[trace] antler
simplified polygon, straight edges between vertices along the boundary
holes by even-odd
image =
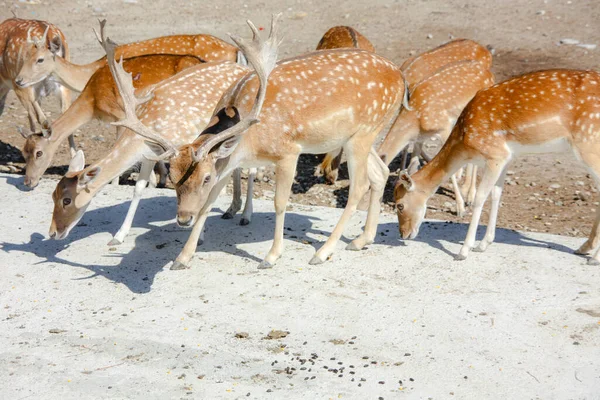
[[[104,42],[105,34],[104,30],[106,23],[106,19],[100,20],[99,18],[98,21],[100,25],[100,33],[97,32],[95,28],[93,28],[94,34],[95,32],[96,37],[100,44],[104,47]]]
[[[136,110],[137,106],[145,103],[151,99],[153,95],[151,92],[140,98],[136,96],[132,81],[132,75],[124,70],[122,56],[117,64],[115,60],[115,53],[116,43],[105,36],[104,27],[106,21],[100,21],[100,34],[95,31],[98,39],[107,54],[107,62],[122,100],[126,118],[111,124],[125,127],[154,143],[158,144],[165,152],[157,157],[146,157],[152,160],[157,161],[168,158],[177,152],[176,148],[172,143],[161,136],[152,129],[144,125],[137,117]]]
[[[267,83],[269,75],[276,65],[278,48],[281,42],[278,30],[278,21],[281,14],[272,15],[271,30],[268,39],[265,41],[261,39],[257,28],[250,20],[246,21],[253,33],[253,37],[250,42],[236,35],[230,35],[231,39],[236,43],[255,70],[260,82],[259,89],[254,103],[250,113],[246,116],[234,126],[218,134],[212,136],[201,145],[193,156],[195,161],[198,162],[206,156],[214,146],[236,136],[241,134],[254,124],[259,122],[258,118],[266,95]]]
[[[27,39],[26,39],[28,43],[34,44],[34,46],[39,47],[42,45],[45,45],[47,37],[47,36],[50,26],[48,23],[41,39],[34,37],[33,39],[31,36],[31,31],[35,28],[31,27],[30,27],[27,32]]]

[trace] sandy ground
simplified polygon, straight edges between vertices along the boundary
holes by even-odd
[[[585,44],[600,44],[600,32],[597,28],[600,17],[600,3],[595,0],[536,0],[527,2],[515,0],[497,2],[489,0],[466,1],[446,0],[369,1],[341,0],[333,2],[299,1],[249,1],[233,0],[215,3],[178,0],[98,0],[88,1],[42,0],[0,1],[0,19],[11,16],[11,8],[21,17],[47,19],[63,29],[71,47],[73,61],[85,63],[104,55],[91,30],[97,23],[96,18],[107,18],[109,35],[118,42],[124,43],[165,34],[203,32],[226,38],[228,32],[248,34],[243,20],[250,18],[260,26],[266,26],[272,12],[283,12],[285,39],[280,53],[283,58],[313,50],[324,32],[333,25],[352,25],[372,41],[379,53],[398,63],[411,56],[458,37],[471,38],[495,50],[493,70],[498,80],[529,71],[552,68],[597,68],[600,64],[600,48],[593,50],[558,44],[561,39],[570,38]],[[518,159],[511,167],[514,173],[503,194],[503,205],[512,212],[499,214],[499,225],[508,228],[583,237],[589,232],[599,203],[592,180],[570,153],[545,156],[531,156]],[[297,183],[293,188],[292,201],[300,204],[345,207],[348,190],[347,174],[342,170],[340,181],[333,186],[325,185],[323,179],[312,176],[319,157],[309,155],[301,157]],[[12,93],[4,115],[0,116],[0,165],[15,161],[18,168],[23,140],[14,127],[26,122],[25,112]],[[78,130],[77,143],[85,150],[87,162],[93,162],[104,155],[114,140],[113,130],[95,121]],[[469,214],[463,220],[454,215],[454,200],[447,183],[430,202],[429,217],[454,221],[468,221]],[[64,174],[69,156],[65,145],[46,176],[56,178]],[[273,172],[268,172],[270,180],[256,185],[256,196],[269,195],[273,190]],[[384,200],[387,212],[393,208],[391,193],[395,177],[392,173]],[[57,100],[49,99],[44,105],[54,119],[58,116]],[[552,184],[558,184],[561,188],[549,189]]]
[[[376,243],[357,253],[343,250],[342,242],[330,263],[309,267],[308,262],[340,216],[340,209],[291,205],[286,224],[286,252],[273,270],[260,271],[255,268],[269,247],[274,225],[271,201],[256,200],[254,221],[247,227],[236,227],[218,216],[228,205],[228,198],[220,199],[215,214],[208,219],[206,240],[187,271],[171,271],[164,267],[178,254],[188,234],[174,225],[175,201],[172,190],[147,190],[131,234],[123,245],[110,249],[106,244],[124,216],[132,188],[104,188],[79,224],[65,242],[44,239],[50,220],[52,182],[45,180],[36,192],[24,192],[15,187],[16,175],[0,175],[0,203],[18,203],[22,207],[2,214],[0,222],[0,399],[42,398],[89,399],[107,398],[300,399],[449,399],[597,399],[600,388],[600,271],[572,253],[582,239],[499,230],[498,241],[484,254],[473,253],[465,263],[452,261],[467,226],[433,221],[425,224],[417,241],[398,242],[395,221],[389,216],[382,218]],[[350,239],[359,233],[365,216],[360,212],[352,221],[346,235]]]

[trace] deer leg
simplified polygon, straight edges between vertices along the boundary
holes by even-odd
[[[471,163],[472,167],[472,171],[470,177],[470,184],[468,193],[466,197],[467,204],[469,205],[473,203],[474,201],[477,189],[476,185],[477,179],[477,165]]]
[[[456,210],[457,216],[461,218],[464,216],[465,212],[465,205],[464,200],[461,194],[459,186],[457,182],[457,178],[455,173],[451,176],[451,180],[453,187],[455,196],[456,204]]]
[[[168,170],[164,161],[159,161],[156,165],[155,169],[156,168],[158,172],[159,176],[159,180],[157,184],[158,189],[159,188],[165,188],[168,175]]]
[[[212,205],[228,182],[230,176],[226,176],[215,184],[215,185],[210,192],[208,197],[198,216],[187,241],[182,251],[175,260],[170,268],[172,270],[189,269],[189,263],[195,253],[198,245],[203,239],[203,231],[205,222],[212,207]]]
[[[283,236],[285,215],[287,203],[291,192],[291,189],[294,179],[298,157],[295,153],[285,158],[280,160],[276,164],[276,188],[274,201],[276,216],[275,230],[273,243],[265,258],[257,268],[264,269],[272,268],[277,259],[280,257],[283,251]]]
[[[251,168],[249,172],[246,197],[244,208],[240,222],[240,225],[244,226],[250,223],[252,218],[253,208],[252,202],[253,200],[253,193],[254,183],[257,172],[257,168]]]
[[[338,222],[330,236],[326,242],[317,252],[310,262],[311,265],[320,264],[327,260],[334,250],[336,243],[340,238],[347,223],[356,209],[358,204],[363,196],[369,188],[368,175],[367,171],[368,157],[370,146],[363,143],[355,143],[368,139],[362,136],[362,138],[352,139],[344,145],[347,156],[348,167],[350,178],[350,186],[347,204]]]
[[[153,170],[155,162],[146,160],[142,162],[140,173],[134,189],[134,194],[125,219],[122,225],[114,237],[107,245],[115,245],[123,243],[124,239],[129,232],[140,200],[143,192],[146,187],[151,174],[153,174]]]
[[[117,126],[119,127],[116,127],[116,135],[117,141],[119,138],[125,129],[125,128],[121,126]],[[111,182],[112,185],[119,185],[119,180],[120,176],[116,176]]]
[[[230,206],[226,212],[220,218],[227,219],[232,219],[235,215],[241,208],[242,204],[241,195],[241,168],[236,168],[233,173],[233,197],[232,202]]]
[[[2,115],[4,110],[5,106],[6,99],[10,90],[10,89],[5,86],[1,86],[0,84],[0,116]]]
[[[71,104],[71,91],[67,88],[61,85],[59,89],[60,93],[61,111],[63,114],[67,111]],[[73,134],[71,134],[68,138],[70,149],[71,157],[74,157],[76,153],[76,146]]]
[[[21,88],[15,87],[14,90],[19,100],[26,110],[28,114],[28,118],[31,132],[36,132],[36,125],[37,117],[36,108],[34,107],[35,101],[35,95],[33,87]]]
[[[491,192],[491,205],[488,224],[486,230],[485,236],[480,242],[478,246],[472,251],[480,252],[484,252],[495,239],[495,234],[497,219],[498,212],[505,178],[506,170],[504,170]]]
[[[420,156],[422,152],[422,142],[418,141],[414,144],[413,152],[412,150],[410,161],[408,168],[408,172],[411,176],[413,174],[420,169],[421,164],[420,163]]]
[[[508,160],[503,160],[499,161],[490,160],[486,164],[479,190],[478,189],[473,208],[473,214],[464,243],[459,253],[455,258],[457,260],[465,260],[475,243],[477,229],[481,215],[483,206],[489,195],[493,187],[500,177]]]
[[[370,193],[368,213],[363,233],[349,244],[346,248],[348,250],[360,250],[366,245],[373,243],[376,235],[381,205],[381,201],[387,180],[389,176],[389,170],[383,161],[379,157],[372,148],[368,157],[368,179],[370,183]]]

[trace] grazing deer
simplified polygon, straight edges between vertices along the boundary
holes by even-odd
[[[84,89],[68,110],[52,123],[50,129],[43,129],[42,133],[25,135],[26,141],[23,150],[23,155],[26,161],[25,185],[32,188],[37,185],[41,177],[50,164],[61,143],[77,129],[95,118],[105,122],[114,122],[124,118],[123,106],[109,68],[106,64],[94,73]],[[202,63],[202,59],[194,56],[166,55],[145,55],[131,58],[124,60],[124,68],[135,76],[133,87],[137,90],[155,84],[176,74],[185,68]]]
[[[224,92],[241,77],[248,72],[248,68],[232,62],[219,62],[202,64],[190,67],[171,77],[137,92],[144,101],[133,103],[135,98],[131,75],[124,72],[122,61],[118,70],[129,78],[129,91],[125,92],[119,79],[115,81],[123,103],[125,115],[139,113],[139,121],[150,126],[163,137],[173,143],[180,145],[191,142],[207,126],[215,107]],[[136,209],[155,162],[146,158],[155,154],[153,150],[156,146],[128,129],[124,130],[107,156],[86,168],[84,155],[81,149],[71,161],[68,172],[59,182],[53,194],[54,208],[49,234],[51,238],[63,239],[80,220],[95,194],[104,186],[136,163],[143,160],[139,177],[135,186],[133,198],[125,220],[109,245],[122,243],[131,226]],[[106,48],[110,58],[109,66],[113,75],[115,66],[114,53],[115,44],[102,36],[101,43]]]
[[[34,65],[39,66],[51,61],[56,56],[68,61],[70,58],[69,49],[64,36],[58,27],[43,21],[10,18],[0,24],[0,115],[2,115],[8,93],[12,89],[27,112],[31,131],[36,131],[36,122],[43,125],[47,125],[47,120],[38,102],[39,99],[57,91],[60,92],[62,113],[67,110],[71,102],[71,94],[68,89],[57,84],[46,76],[29,81],[22,78],[19,73],[28,65]],[[72,152],[74,152],[75,145],[71,136],[70,143]],[[41,55],[41,53],[48,54],[48,56]]]
[[[466,39],[456,39],[419,55],[415,57],[410,58],[403,63],[401,67],[409,86],[410,93],[412,93],[413,87],[423,80],[434,73],[440,68],[454,62],[466,60],[475,60],[480,62],[485,69],[490,69],[492,64],[492,55],[485,47],[474,41]]]
[[[212,126],[190,145],[177,148],[174,144],[166,142],[149,127],[136,123],[135,114],[129,112],[126,126],[163,147],[166,152],[159,159],[171,157],[170,179],[182,182],[177,188],[179,222],[194,226],[189,239],[171,269],[186,268],[195,251],[197,240],[212,204],[234,169],[242,167],[275,164],[277,181],[275,197],[276,225],[273,245],[259,268],[270,268],[282,253],[285,211],[294,178],[298,158],[301,153],[319,154],[342,147],[348,156],[350,192],[346,208],[328,240],[312,259],[311,264],[321,263],[328,259],[363,194],[372,186],[372,194],[364,232],[349,245],[347,249],[358,250],[373,242],[376,232],[380,203],[388,173],[387,168],[371,147],[376,136],[394,120],[403,103],[404,79],[398,67],[382,57],[368,51],[342,49],[317,52],[275,63],[279,40],[274,16],[269,39],[262,41],[254,24],[247,22],[254,33],[252,42],[232,36],[256,71],[245,76],[227,91],[215,109]]]
[[[401,236],[406,239],[415,237],[425,215],[427,199],[435,193],[438,186],[464,164],[470,162],[484,166],[483,176],[476,195],[471,221],[465,241],[456,259],[465,260],[475,243],[475,237],[483,206],[490,193],[492,198],[489,220],[484,238],[474,251],[484,251],[494,240],[496,223],[502,190],[508,164],[520,154],[533,153],[563,152],[570,149],[591,172],[598,184],[600,179],[600,74],[593,71],[563,70],[558,69],[529,73],[500,83],[479,92],[465,108],[446,143],[435,158],[412,176],[402,172],[394,192]],[[600,242],[600,210],[589,238],[577,251],[578,254],[589,254]],[[600,252],[596,251],[589,263],[600,264]]]
[[[197,56],[206,61],[236,61],[239,49],[211,35],[201,34],[199,35],[179,35],[160,37],[143,41],[118,46],[115,52],[116,57],[130,58],[136,56],[156,54],[191,55]],[[62,57],[58,54],[53,53],[51,49],[43,48],[38,49],[36,57],[23,65],[18,78],[25,85],[52,76],[63,85],[77,92],[81,92],[95,71],[106,64],[106,58],[104,57],[89,64],[81,65],[70,63],[68,59]],[[44,58],[44,63],[38,63],[34,60]],[[103,20],[100,25],[102,30],[107,20]]]
[[[384,162],[389,165],[399,152],[410,142],[415,140],[422,141],[434,135],[439,136],[442,142],[446,141],[455,123],[463,109],[479,90],[491,86],[494,82],[493,74],[483,65],[479,61],[467,60],[448,64],[413,87],[409,102],[410,108],[402,109],[392,128],[378,148],[377,153]],[[454,173],[451,178],[454,189],[457,207],[457,214],[463,217],[465,210],[464,202]],[[411,165],[419,163],[417,156],[411,161]],[[412,154],[420,154],[419,150]]]
[[[343,48],[354,48],[363,49],[368,51],[375,52],[375,49],[369,40],[353,28],[346,26],[337,26],[329,29],[318,43],[316,50],[327,50]],[[316,175],[323,175],[328,184],[334,184],[338,176],[338,170],[341,160],[343,152],[341,148],[326,154],[315,172]]]

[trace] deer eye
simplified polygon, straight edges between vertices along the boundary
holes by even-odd
[[[44,62],[44,58],[42,57],[43,58],[38,58],[37,61],[38,64],[40,64]]]
[[[69,198],[64,198],[63,201],[63,206],[65,206],[65,207],[71,204],[71,199]]]
[[[205,185],[209,183],[211,179],[211,177],[212,176],[208,175],[206,176],[205,177],[203,183],[203,185]]]
[[[38,158],[42,157],[43,153],[42,151],[37,151],[36,154],[36,158]]]
[[[402,212],[404,208],[404,204],[402,203],[398,203],[396,206],[398,212]]]

